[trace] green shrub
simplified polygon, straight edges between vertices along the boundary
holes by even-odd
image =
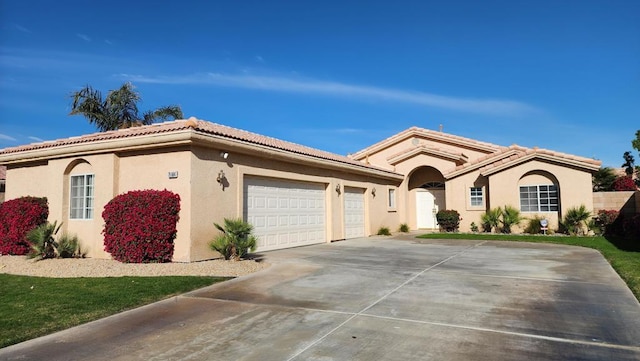
[[[404,223],[399,226],[399,231],[405,233],[409,232],[409,226],[405,223]]]
[[[618,217],[620,213],[616,210],[600,210],[594,220],[599,229],[599,234],[612,234],[612,226]]]
[[[61,236],[58,241],[57,253],[60,258],[83,258],[86,256],[86,252],[81,249],[77,235],[69,235],[68,233],[64,232]]]
[[[502,210],[501,214],[502,218],[500,221],[502,223],[501,232],[506,234],[510,234],[513,226],[518,226],[524,218],[520,215],[520,211],[514,207],[510,206],[505,206]]]
[[[383,226],[379,228],[377,234],[378,235],[390,236],[391,234],[390,229],[387,227],[385,227]]]
[[[473,233],[477,233],[479,230],[478,226],[474,223],[476,222],[472,222],[470,225],[470,228]]]
[[[37,227],[28,233],[27,238],[31,244],[32,250],[26,257],[39,259],[54,258],[65,258],[84,257],[85,255],[80,248],[78,238],[76,235],[71,236],[65,232],[61,235],[56,242],[55,236],[63,224],[58,225],[56,220],[53,224],[48,222]]]
[[[227,260],[238,260],[244,257],[251,251],[255,251],[256,247],[257,239],[252,233],[253,229],[252,225],[240,219],[229,219],[225,218],[223,227],[215,222],[214,225],[222,233],[215,237],[209,244],[210,248],[219,253]]]
[[[543,218],[539,216],[536,216],[533,218],[528,219],[528,221],[527,225],[524,230],[524,233],[531,234],[538,234],[542,233],[542,227],[540,223],[544,218]]]
[[[494,229],[497,233],[500,220],[500,216],[501,218],[502,211],[500,207],[491,209],[481,215],[481,220],[483,232],[491,233]]]
[[[586,233],[584,229],[586,225],[586,221],[590,218],[591,214],[584,205],[579,206],[581,207],[576,207],[568,209],[562,222],[562,223],[566,230],[570,235],[583,235]]]
[[[445,232],[454,232],[458,231],[460,220],[460,216],[458,212],[454,210],[441,210],[436,213],[436,218],[439,225]]]
[[[27,234],[27,239],[31,244],[32,250],[26,255],[30,258],[36,258],[43,259],[56,257],[58,244],[55,240],[54,236],[56,235],[62,225],[63,224],[58,225],[56,220],[54,223],[47,222],[38,226]]]

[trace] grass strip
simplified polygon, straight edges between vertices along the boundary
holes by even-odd
[[[160,277],[119,277],[97,278],[49,278],[0,274],[0,348],[65,329],[127,310],[229,279],[220,277],[180,276]]]
[[[431,239],[487,240],[528,242],[562,244],[563,245],[580,246],[594,249],[599,251],[611,265],[626,283],[637,299],[640,300],[640,240],[635,240],[597,236],[593,237],[557,236],[524,235],[480,234],[451,233],[434,233],[417,236],[418,238]]]

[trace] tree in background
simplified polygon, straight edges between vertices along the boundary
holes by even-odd
[[[636,176],[634,181],[636,186],[640,188],[640,166],[635,166],[635,160],[633,156],[629,150],[623,154],[624,161],[626,162],[621,166],[625,168],[626,175],[633,178],[634,172]],[[638,151],[640,156],[640,129],[635,134],[635,139],[631,141],[632,147]]]
[[[635,161],[633,156],[630,151],[626,151],[623,155],[625,162],[622,166],[625,170],[625,173],[629,176],[630,176],[634,173],[635,167]]]
[[[593,192],[600,192],[613,191],[613,184],[617,177],[613,169],[609,167],[601,167],[597,172],[593,174],[592,179]]]
[[[122,85],[119,89],[109,91],[104,99],[99,91],[87,85],[82,89],[71,94],[72,102],[72,109],[69,115],[83,115],[90,123],[95,124],[99,131],[109,131],[139,125],[148,125],[160,120],[169,120],[183,118],[182,109],[178,106],[167,106],[145,112],[140,117],[137,105],[141,100],[139,93],[134,90],[135,88],[131,83],[127,82]]]

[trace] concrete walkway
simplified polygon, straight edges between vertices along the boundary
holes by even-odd
[[[374,360],[640,360],[640,305],[626,286],[599,253],[589,249],[554,245],[482,241],[428,240],[421,241],[373,237],[265,253],[265,260],[274,264],[266,271],[206,288],[161,302],[0,350],[0,360]]]

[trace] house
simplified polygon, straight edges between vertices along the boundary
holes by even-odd
[[[435,228],[437,223],[435,217],[436,212],[442,208],[457,210],[462,218],[460,230],[469,231],[472,222],[479,226],[482,213],[492,208],[512,206],[520,210],[525,217],[530,218],[537,216],[548,220],[550,229],[556,229],[564,211],[584,204],[589,210],[593,210],[592,183],[592,173],[599,169],[601,161],[537,148],[527,148],[515,145],[506,147],[416,127],[412,127],[352,155],[353,159],[402,174],[404,178],[399,188],[400,219],[414,229]]]
[[[591,173],[600,167],[597,161],[546,150],[516,146],[504,147],[416,127],[404,131],[347,157],[209,122],[191,118],[181,120],[63,139],[0,150],[0,164],[7,167],[6,199],[28,195],[48,197],[50,210],[49,221],[62,221],[64,230],[77,234],[90,257],[110,258],[103,249],[101,212],[106,204],[117,195],[131,190],[166,189],[181,195],[181,208],[173,261],[186,262],[207,259],[217,256],[206,245],[216,233],[213,223],[232,217],[240,217],[253,224],[258,240],[258,250],[263,251],[373,235],[382,225],[394,229],[406,222],[411,229],[436,228],[434,213],[439,209],[457,209],[463,217],[462,230],[468,230],[471,222],[479,223],[480,215],[490,207],[509,205],[519,207],[526,215],[541,214],[554,226],[567,208],[583,204],[592,209]]]

